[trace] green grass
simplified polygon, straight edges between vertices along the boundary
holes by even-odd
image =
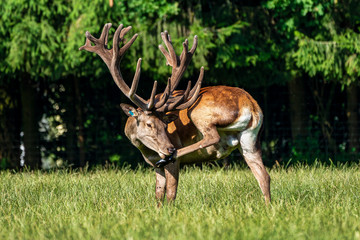
[[[155,192],[155,173],[149,169],[131,170],[127,169],[98,170],[81,173],[77,172],[57,171],[49,173],[31,172],[13,174],[9,172],[0,172],[0,239],[187,239],[355,239],[360,239],[360,166],[336,168],[321,167],[295,167],[287,170],[277,169],[271,171],[273,204],[266,208],[258,186],[249,169],[235,168],[229,170],[206,168],[202,170],[191,168],[183,169],[180,175],[180,182],[177,199],[174,205],[166,205],[160,209],[156,209]]]

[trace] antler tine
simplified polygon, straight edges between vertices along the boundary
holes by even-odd
[[[157,81],[154,82],[152,92],[147,104],[143,103],[146,102],[135,94],[137,89],[140,77],[141,67],[141,63],[142,59],[140,57],[137,64],[136,72],[134,76],[132,84],[128,95],[129,99],[139,107],[144,110],[150,111],[154,106],[155,97],[157,88]]]
[[[157,81],[154,81],[154,83],[150,98],[149,97],[149,101],[147,105],[147,110],[151,110],[154,106],[155,98],[157,87]]]
[[[185,100],[188,99],[189,94],[191,89],[191,81],[188,81],[188,84],[186,89],[184,93],[184,98]]]
[[[156,112],[165,112],[177,110],[181,110],[189,107],[194,104],[197,99],[200,92],[202,82],[204,75],[204,67],[201,67],[199,77],[196,83],[192,89],[191,88],[191,81],[189,81],[186,89],[184,93],[178,96],[177,96],[170,98],[169,102],[160,107],[159,108],[155,107]]]
[[[178,106],[184,102],[186,100],[187,100],[189,93],[191,89],[191,81],[188,81],[188,84],[186,89],[185,92],[170,104],[167,106],[167,110],[170,111],[174,110],[172,109],[177,109],[177,105]]]
[[[118,59],[119,51],[119,37],[123,27],[123,24],[120,24],[116,30],[114,34],[113,41],[113,57],[116,59]]]
[[[188,39],[185,39],[184,43],[183,41],[183,50],[180,56],[180,62],[182,60],[188,51]]]
[[[132,26],[129,26],[125,28],[121,31],[120,38],[123,39],[126,34],[132,29]]]
[[[174,91],[182,77],[189,64],[196,49],[198,40],[197,36],[194,36],[194,40],[193,45],[190,51],[188,49],[188,40],[186,39],[183,43],[183,50],[180,56],[179,66],[177,66],[176,71],[174,68],[174,70],[171,77],[172,79],[172,87],[171,91]]]
[[[141,69],[141,62],[142,60],[143,59],[139,58],[137,64],[136,70],[131,87],[129,93],[128,91],[128,96],[132,101],[137,88],[140,77]]]
[[[130,31],[132,27],[130,26],[123,29],[123,24],[120,24],[116,31],[114,35],[113,44],[113,50],[114,56],[116,60],[122,60],[118,58],[120,57],[121,58],[130,47],[136,39],[138,36],[138,34],[134,34],[134,36],[126,43],[119,49],[119,41],[123,41],[124,35]]]
[[[158,46],[161,51],[165,57],[166,59],[166,65],[170,65],[169,58],[170,60],[170,55],[169,54],[162,45],[160,45]]]
[[[171,94],[170,90],[171,86],[171,82],[169,77],[168,80],[168,82],[164,92],[162,95],[161,99],[155,104],[155,108],[157,109],[162,107],[167,101]]]
[[[194,54],[195,50],[196,50],[198,42],[198,37],[199,36],[195,35],[193,40],[193,44],[191,50],[190,48],[190,53],[193,54]]]
[[[108,49],[108,37],[109,33],[108,35],[109,31],[106,31],[104,45],[105,43],[105,48]],[[111,26],[111,22],[110,25],[109,30]]]
[[[177,56],[174,49],[172,44],[171,41],[169,33],[166,31],[161,33],[161,36],[168,50],[167,52],[163,45],[159,45],[159,48],[165,57],[167,61],[167,65],[170,65],[172,68],[171,82],[172,86],[171,87],[170,92],[173,92],[177,86],[187,67],[190,62],[193,55],[196,49],[198,40],[197,36],[194,36],[194,42],[192,47],[190,51],[188,49],[188,40],[186,39],[183,43],[183,50],[179,58],[178,56]]]
[[[145,100],[136,95],[136,92],[138,85],[140,77],[141,69],[141,63],[142,59],[140,58],[139,57],[137,64],[136,70],[131,87],[129,91],[128,92],[127,96],[133,103],[139,107],[144,110],[150,110],[147,105]]]
[[[191,91],[190,90],[189,98],[193,98],[192,97],[195,93],[196,92],[196,88],[194,88],[198,85],[200,85],[200,89],[201,87],[202,82],[204,75],[204,67],[201,67],[199,76],[197,82]]]
[[[173,47],[169,33],[166,31],[162,32],[161,31],[161,36],[169,52],[166,55],[164,54],[167,59],[168,64],[173,67],[176,67],[177,65],[178,60],[176,59],[178,58],[176,55],[175,51]],[[160,49],[162,52],[164,51]]]
[[[91,46],[92,48],[91,43],[91,42],[88,37],[89,33],[90,34],[87,30],[85,34],[86,38],[86,41],[84,45],[79,48],[80,52],[82,50],[90,51],[88,52],[93,52]]]
[[[177,110],[180,110],[185,109],[189,107],[194,104],[197,99],[200,92],[202,82],[204,74],[204,67],[201,67],[201,69],[199,77],[197,82],[193,88],[190,93],[189,100],[186,102],[176,107]]]
[[[189,52],[188,49],[188,40],[186,39],[184,43],[183,41],[183,50],[180,56],[180,66],[177,67],[177,69],[176,73],[173,73],[172,78],[174,82],[173,85],[172,92],[176,88],[183,75],[189,64],[193,55],[193,53]]]
[[[108,41],[108,37],[109,29],[110,29],[112,25],[111,23],[108,23],[104,25],[101,35],[99,39],[100,43],[104,44],[105,48],[107,48]]]
[[[198,39],[197,35],[195,35],[194,38],[192,47],[189,52],[188,47],[188,40],[186,39],[184,43],[183,41],[183,50],[180,57],[180,67],[178,67],[184,71],[185,71],[187,67],[190,62],[193,55],[197,47]],[[181,75],[180,78],[182,77]]]
[[[175,77],[178,75],[179,62],[181,62],[181,58],[178,57],[175,52],[174,48],[172,44],[170,34],[166,31],[161,33],[161,36],[168,50],[167,52],[164,47],[161,45],[159,45],[159,48],[165,57],[167,61],[167,65],[169,65],[172,67],[172,71],[171,80],[172,86],[170,90],[170,92],[174,91],[177,86],[180,79],[182,75],[183,74],[181,74],[180,78]]]
[[[128,49],[133,43],[136,39],[138,36],[138,34],[134,34],[134,36],[126,43],[125,44],[120,50],[120,55],[124,55],[125,53]],[[131,26],[128,27],[124,29],[123,28],[124,34],[120,33],[120,37],[122,42],[123,40],[123,35],[125,35],[131,28]]]
[[[106,23],[103,28],[102,32],[99,39],[98,39],[94,37],[87,31],[86,33],[86,37],[92,42],[96,45],[99,44],[99,45],[101,44],[105,45],[105,41],[108,34],[110,27],[111,29],[112,24],[110,23]]]
[[[91,52],[93,52],[99,55],[107,65],[110,64],[111,60],[111,54],[107,51],[103,51],[103,49],[107,50],[107,45],[108,33],[110,28],[112,24],[110,23],[106,23],[103,28],[101,35],[99,39],[96,38],[87,31],[86,30],[85,36],[86,34],[86,40],[85,45],[84,45],[78,49],[81,50],[85,50]],[[94,46],[91,45],[91,43],[94,43]]]

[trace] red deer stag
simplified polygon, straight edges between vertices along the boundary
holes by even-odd
[[[130,31],[131,27],[124,28],[121,24],[114,33],[112,50],[107,48],[108,34],[111,24],[107,23],[104,27],[99,40],[86,31],[86,44],[79,49],[97,53],[106,64],[115,82],[120,89],[138,108],[125,104],[120,105],[128,117],[125,128],[125,133],[134,146],[140,150],[146,162],[156,167],[156,198],[161,206],[165,193],[168,201],[175,201],[177,190],[180,164],[194,163],[221,159],[227,156],[235,149],[239,149],[258,182],[264,196],[266,204],[270,202],[270,178],[263,164],[258,134],[263,120],[263,114],[257,102],[244,90],[236,87],[220,86],[207,87],[201,88],[204,72],[202,67],[197,82],[192,89],[190,80],[186,90],[175,90],[194,53],[197,46],[197,36],[194,37],[193,46],[189,51],[187,39],[183,44],[183,50],[180,56],[176,55],[169,35],[166,31],[160,34],[168,50],[161,45],[159,47],[172,69],[172,74],[163,93],[156,95],[157,82],[154,83],[150,98],[146,101],[135,93],[139,82],[141,59],[137,62],[136,72],[130,88],[125,82],[122,76],[119,65],[124,54],[137,38],[137,33],[128,42],[124,42],[124,35]],[[123,42],[123,46],[119,48],[119,42]]]

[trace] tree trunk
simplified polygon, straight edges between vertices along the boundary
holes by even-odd
[[[18,102],[16,98],[16,94],[12,94],[4,88],[0,90],[0,160],[1,168],[14,169],[20,169],[20,126],[19,121],[20,117],[19,110],[17,106]]]
[[[23,78],[20,82],[21,108],[22,118],[23,141],[25,149],[25,165],[33,169],[38,169],[41,167],[40,142],[40,137],[38,121],[39,121],[39,109],[37,92],[35,88],[31,83],[31,81]]]
[[[295,142],[302,139],[307,136],[308,132],[308,115],[306,109],[305,100],[306,102],[305,88],[303,80],[299,78],[294,77],[291,81],[288,82],[289,98],[290,112],[291,132],[293,141]]]
[[[334,83],[329,83],[328,87],[326,83],[315,80],[313,81],[312,92],[315,102],[316,108],[316,114],[319,118],[320,127],[321,127],[322,134],[327,143],[325,147],[325,152],[328,157],[330,153],[336,155],[337,151],[336,141],[333,137],[332,134],[334,130],[330,120],[329,121],[330,116],[332,103],[334,99],[335,94],[335,90],[338,86]]]
[[[347,107],[346,111],[348,124],[348,131],[349,135],[348,140],[348,149],[350,153],[357,153],[359,149],[359,139],[358,118],[358,102],[357,95],[358,90],[356,85],[354,84],[353,84],[347,87]]]
[[[81,103],[80,84],[80,80],[77,78],[75,78],[74,81],[75,97],[76,101],[75,102],[76,114],[76,118],[78,130],[77,139],[79,150],[79,166],[84,168],[86,161],[85,143],[84,132],[83,113]]]
[[[68,164],[78,164],[78,156],[79,158],[78,151],[77,143],[76,122],[76,113],[74,104],[75,100],[74,87],[74,80],[70,78],[64,80],[65,92],[66,96],[65,97],[65,105],[66,111],[64,115],[64,119],[66,127],[66,160]]]

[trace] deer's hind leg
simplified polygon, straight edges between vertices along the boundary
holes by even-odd
[[[270,177],[266,170],[262,160],[261,148],[257,138],[257,131],[249,129],[239,134],[240,147],[239,148],[246,162],[250,168],[255,177],[258,182],[267,204],[271,202],[270,183]]]

